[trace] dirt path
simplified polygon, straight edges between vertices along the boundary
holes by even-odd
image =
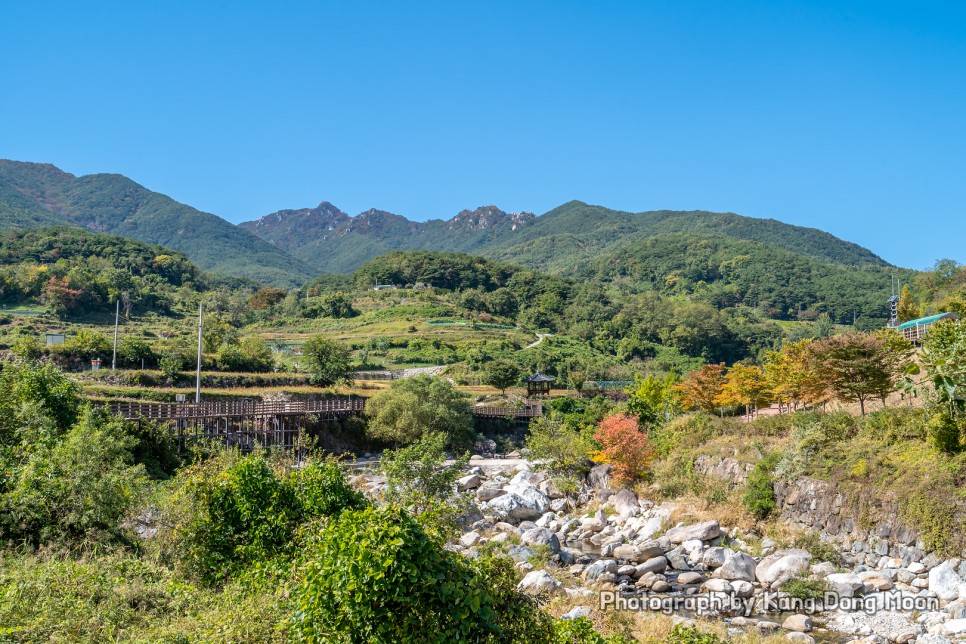
[[[534,342],[524,347],[522,350],[530,349],[535,347],[542,343],[545,338],[552,336],[552,334],[545,334],[537,333],[536,335],[538,339]]]

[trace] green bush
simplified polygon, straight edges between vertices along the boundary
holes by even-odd
[[[119,540],[123,536],[119,525],[143,491],[146,480],[143,466],[133,464],[131,450],[137,441],[128,434],[124,423],[101,410],[96,412],[88,410],[71,430],[56,444],[38,446],[23,466],[8,483],[9,489],[0,502],[0,524],[4,538],[22,541],[35,545],[51,542],[73,545],[102,543]]]
[[[772,471],[779,459],[779,454],[771,454],[760,460],[748,475],[745,492],[743,498],[743,505],[756,519],[761,520],[769,516],[776,506],[776,501],[774,492]]]
[[[698,630],[696,626],[679,623],[674,628],[668,637],[663,640],[662,644],[725,644],[727,640],[723,640],[718,636],[712,633],[703,633]]]
[[[542,466],[559,476],[575,480],[588,471],[592,465],[589,452],[599,449],[598,445],[579,431],[565,424],[563,416],[554,411],[531,422],[525,446],[531,451],[533,458],[544,462]]]
[[[927,425],[930,442],[937,450],[947,454],[954,454],[962,448],[961,437],[961,429],[959,419],[951,413],[947,405],[943,405],[930,419]]]
[[[333,515],[345,509],[363,507],[364,499],[347,484],[337,463],[330,460],[317,460],[304,467],[286,472],[281,465],[274,469],[265,455],[258,453],[243,457],[231,452],[225,452],[216,457],[193,466],[181,474],[183,484],[164,510],[173,529],[167,537],[166,552],[183,566],[190,575],[210,584],[221,582],[259,562],[284,561],[291,557],[297,545],[296,535],[299,527],[313,518]]]
[[[468,460],[468,452],[456,458],[454,463],[446,465],[447,458],[444,449],[447,437],[437,433],[424,437],[409,447],[384,451],[381,463],[387,479],[387,498],[417,516],[424,524],[444,528],[453,526],[458,518],[464,515],[473,507],[470,495],[455,492],[456,482],[462,475]]]
[[[443,548],[441,543],[428,535],[417,521],[398,509],[391,506],[344,512],[324,526],[313,551],[306,555],[303,583],[293,591],[294,615],[291,623],[295,637],[304,642],[426,642],[487,641],[546,642],[546,633],[525,631],[541,624],[536,607],[511,591],[512,570],[482,574],[479,570],[493,564],[489,561],[476,563]],[[493,588],[495,578],[503,580],[498,589]]]
[[[812,580],[804,578],[792,578],[782,584],[780,588],[782,592],[788,593],[791,597],[804,600],[811,599],[822,599],[828,587],[824,580]]]
[[[58,368],[50,363],[19,360],[2,364],[0,372],[0,456],[8,464],[19,461],[38,448],[51,445],[61,436],[67,432],[77,419],[80,407],[80,400],[77,385]]]

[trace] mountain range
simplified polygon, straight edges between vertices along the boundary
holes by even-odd
[[[316,207],[278,211],[238,225],[176,201],[115,173],[75,176],[48,164],[0,160],[0,229],[32,228],[54,225],[68,225],[159,244],[181,252],[208,271],[286,287],[301,284],[322,273],[347,273],[376,256],[395,250],[419,249],[466,252],[564,275],[612,275],[609,265],[627,265],[629,258],[641,265],[658,265],[676,275],[708,273],[685,264],[700,254],[702,262],[721,262],[738,253],[752,263],[773,266],[795,263],[801,272],[837,276],[863,270],[874,283],[889,264],[868,249],[816,229],[727,213],[664,210],[632,213],[571,201],[539,216],[529,212],[507,213],[493,205],[461,211],[449,220],[412,221],[400,215],[373,208],[352,217],[325,200]],[[735,279],[736,273],[712,267],[719,280]],[[710,245],[717,250],[705,257],[701,249]],[[687,257],[680,255],[680,248],[688,248]]]

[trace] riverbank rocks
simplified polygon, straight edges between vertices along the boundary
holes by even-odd
[[[610,504],[622,519],[626,521],[628,519],[637,516],[640,512],[640,507],[637,496],[632,492],[626,489],[618,491],[609,501]]]
[[[602,580],[609,575],[612,577],[616,576],[618,566],[617,561],[605,559],[600,559],[586,566],[581,576],[586,580],[592,582]]]
[[[557,580],[544,570],[537,571],[535,570],[527,574],[517,585],[517,590],[526,595],[534,597],[553,594],[558,592],[562,592],[563,584]]]
[[[630,544],[617,546],[613,550],[611,555],[617,559],[628,561],[634,563],[641,563],[660,556],[664,554],[665,550],[659,542],[655,541],[649,541],[636,545]]]
[[[472,475],[465,476],[457,480],[457,487],[458,491],[463,492],[476,489],[480,487],[482,481],[480,476],[476,474],[470,474]]]
[[[682,544],[687,541],[695,540],[702,541],[709,541],[720,536],[720,527],[718,521],[713,520],[687,526],[678,526],[667,531],[665,535],[668,540],[673,544]]]

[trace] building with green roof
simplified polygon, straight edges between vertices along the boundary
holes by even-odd
[[[912,320],[900,324],[895,328],[907,339],[914,342],[921,341],[931,325],[939,321],[948,319],[953,320],[957,320],[962,317],[956,313],[946,312]]]

